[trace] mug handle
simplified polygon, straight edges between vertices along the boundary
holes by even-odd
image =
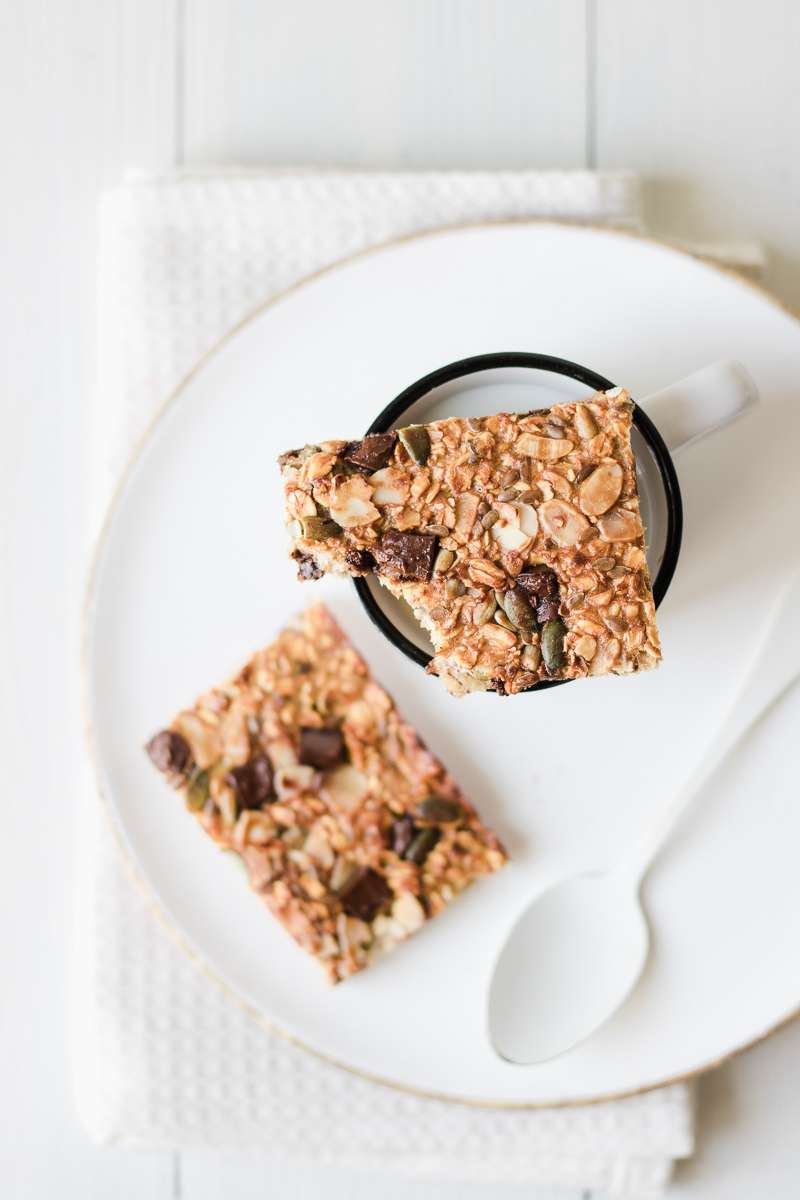
[[[738,361],[728,360],[714,363],[655,393],[638,402],[655,423],[670,451],[680,450],[728,424],[759,402],[758,388],[746,367]]]

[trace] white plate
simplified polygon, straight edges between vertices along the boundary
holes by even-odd
[[[411,1089],[492,1104],[530,1104],[582,1100],[632,1091],[699,1070],[765,1033],[800,1003],[800,944],[795,934],[800,892],[800,812],[773,739],[788,732],[795,696],[774,719],[740,770],[715,789],[657,868],[647,889],[657,948],[645,980],[616,1020],[587,1044],[543,1067],[517,1068],[496,1060],[485,1039],[483,1003],[488,971],[500,940],[529,896],[562,872],[609,861],[701,753],[724,696],[740,677],[743,649],[773,597],[787,548],[797,549],[797,416],[793,402],[800,376],[800,326],[759,291],[674,251],[619,234],[541,223],[449,231],[400,243],[334,268],[257,313],[203,364],[164,411],[122,484],[99,550],[87,614],[87,673],[89,713],[101,786],[135,861],[172,921],[208,966],[279,1028],[343,1065]],[[345,582],[298,585],[286,556],[275,456],[282,450],[323,436],[356,436],[402,387],[439,365],[470,354],[503,349],[535,350],[574,359],[644,395],[712,361],[736,355],[752,370],[764,398],[762,410],[685,452],[678,462],[686,510],[685,548],[660,616],[666,663],[642,677],[590,681],[508,700],[485,694],[457,701],[380,638]],[[268,640],[291,610],[324,597],[397,699],[508,843],[515,864],[477,887],[386,961],[333,991],[250,893],[233,864],[219,854],[146,761],[141,744],[179,709]]]

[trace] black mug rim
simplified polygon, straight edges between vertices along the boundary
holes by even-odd
[[[518,351],[501,351],[472,356],[449,363],[423,376],[401,392],[378,415],[367,430],[367,434],[388,431],[412,405],[436,388],[456,379],[488,370],[518,367],[551,372],[571,378],[597,391],[608,391],[618,386],[595,371],[563,358],[539,353]],[[656,608],[661,604],[674,575],[681,547],[683,527],[683,505],[677,474],[667,445],[653,422],[634,401],[633,423],[645,440],[656,461],[664,488],[667,511],[667,528],[663,558],[652,586]],[[371,621],[398,650],[425,669],[433,657],[405,637],[391,621],[377,602],[364,578],[355,578],[353,582],[360,601]],[[546,690],[571,680],[545,680],[533,685],[527,692]]]

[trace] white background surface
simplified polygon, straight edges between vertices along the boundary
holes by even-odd
[[[684,236],[761,238],[772,255],[766,282],[788,303],[800,304],[800,181],[797,53],[800,46],[800,9],[789,0],[676,0],[662,6],[627,0],[176,0],[2,0],[0,7],[0,124],[4,154],[0,256],[4,340],[0,477],[0,723],[3,734],[5,820],[0,848],[0,940],[4,966],[0,1003],[0,1189],[10,1197],[256,1197],[434,1196],[488,1197],[487,1188],[455,1189],[318,1171],[313,1165],[271,1173],[254,1157],[240,1154],[100,1151],[88,1144],[72,1116],[65,1037],[73,816],[83,777],[74,667],[79,603],[85,402],[93,382],[94,200],[130,164],[150,170],[203,161],[333,162],[389,166],[633,166],[647,173],[647,216],[654,231]],[[797,1195],[800,1168],[798,1071],[800,1026],[795,1025],[702,1082],[699,1153],[676,1175],[675,1196],[733,1200],[761,1194],[781,1200]]]

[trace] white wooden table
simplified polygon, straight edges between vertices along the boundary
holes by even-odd
[[[312,1164],[278,1173],[246,1154],[99,1151],[86,1140],[72,1113],[66,1043],[73,827],[83,768],[75,666],[81,575],[85,399],[92,388],[96,198],[131,165],[151,171],[191,162],[326,162],[391,166],[632,166],[647,173],[647,220],[657,233],[697,238],[761,238],[771,254],[766,284],[800,309],[800,7],[792,0],[676,0],[658,5],[626,0],[218,0],[0,0],[0,116],[4,162],[0,251],[4,381],[0,438],[0,723],[3,744],[5,817],[0,845],[0,938],[4,965],[0,1011],[0,1196],[28,1200],[53,1197],[246,1198],[386,1197],[489,1200],[495,1189],[409,1185],[406,1181],[321,1171]],[[675,1196],[788,1200],[800,1192],[799,1023],[708,1077],[701,1086],[700,1151],[677,1173]],[[532,1192],[507,1188],[507,1199]]]

